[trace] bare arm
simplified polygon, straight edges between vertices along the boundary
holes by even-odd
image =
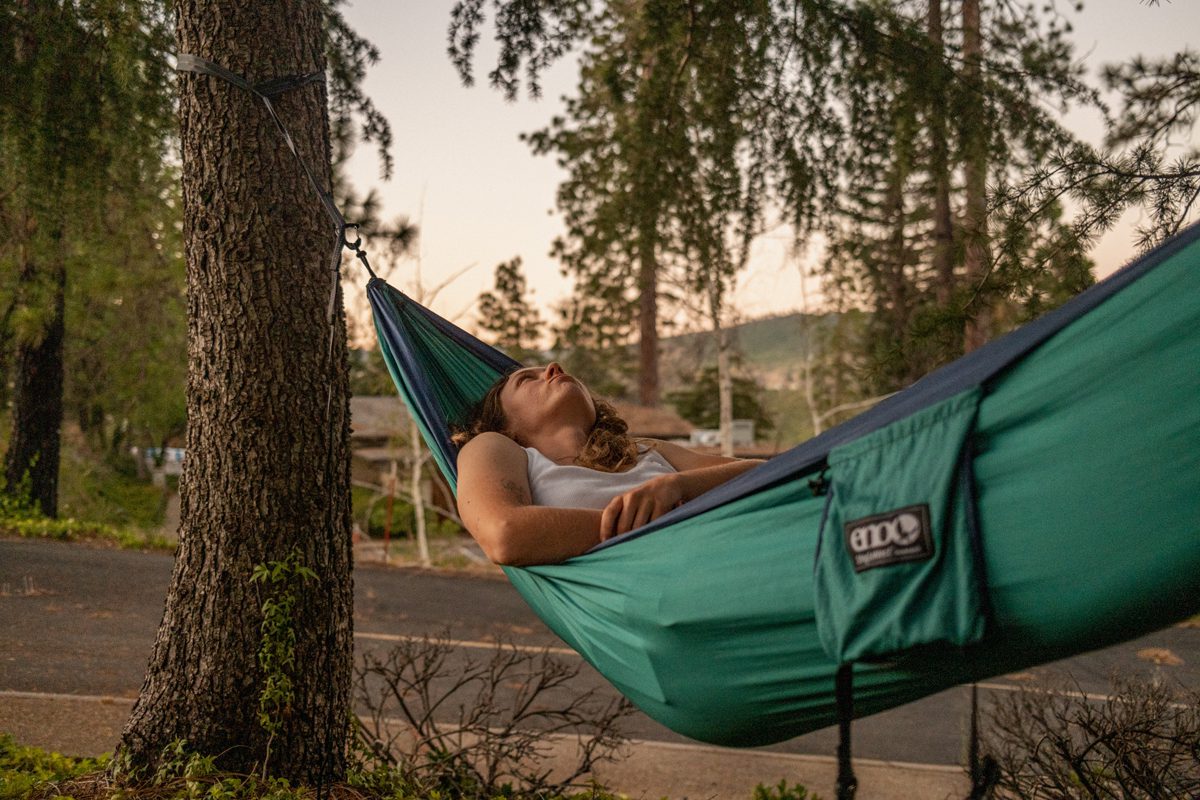
[[[458,455],[458,495],[459,513],[467,528],[490,559],[496,564],[515,565],[554,563],[585,552],[600,541],[599,533],[601,512],[597,510],[533,506],[527,474],[527,453],[509,438],[497,433],[483,433],[467,443]]]
[[[682,446],[663,441],[651,440],[652,446],[679,472],[657,477],[613,499],[601,514],[600,537],[605,540],[642,526],[674,508],[763,463],[761,459],[740,459],[698,453]]]
[[[716,455],[702,454],[679,445],[664,441],[654,440],[653,444],[656,450],[674,467],[679,471],[681,480],[685,487],[685,502],[765,462],[761,459],[740,459]]]

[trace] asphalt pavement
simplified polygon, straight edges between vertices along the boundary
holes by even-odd
[[[83,756],[111,751],[141,683],[169,585],[173,555],[84,544],[22,539],[0,539],[0,730],[15,733],[20,741]],[[451,640],[460,658],[484,656],[499,639],[524,647],[556,647],[561,658],[576,659],[528,608],[500,573],[470,575],[388,567],[372,562],[369,546],[356,549],[354,621],[356,656],[393,647],[398,638],[441,635]],[[624,727],[631,740],[622,760],[597,771],[598,778],[632,797],[748,798],[755,783],[799,782],[832,797],[836,728],[829,728],[765,748],[734,750],[697,745],[638,713]],[[969,721],[969,689],[959,687],[854,723],[854,748],[861,798],[965,797],[963,770]],[[1113,647],[983,683],[981,699],[1011,691],[1026,681],[1072,677],[1087,693],[1106,694],[1113,671],[1161,677],[1200,687],[1200,628],[1177,626]],[[615,691],[583,662],[573,688],[615,697]]]

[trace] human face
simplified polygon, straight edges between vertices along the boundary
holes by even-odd
[[[556,361],[545,366],[525,368],[510,374],[500,393],[500,401],[511,433],[518,441],[527,440],[531,434],[567,425],[580,426],[585,432],[590,430],[596,419],[595,407],[590,394],[580,381],[566,373]]]

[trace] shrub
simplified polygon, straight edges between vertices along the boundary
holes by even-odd
[[[489,659],[453,658],[454,649],[445,638],[423,638],[403,641],[381,657],[368,651],[355,669],[355,698],[370,710],[366,725],[355,725],[357,752],[366,756],[360,768],[369,781],[389,781],[413,787],[421,797],[444,796],[480,800],[520,793],[541,797],[561,795],[594,786],[586,780],[596,763],[613,759],[624,740],[618,723],[633,711],[627,700],[607,701],[596,690],[559,692],[581,672],[582,662],[569,664],[548,654],[499,643]],[[563,773],[553,777],[546,764],[555,741],[565,733],[577,741],[574,763]]]
[[[819,795],[809,793],[805,786],[798,784],[789,786],[786,779],[782,779],[777,785],[769,786],[758,784],[753,791],[752,800],[821,800]]]
[[[994,795],[999,798],[1052,800],[1138,798],[1179,798],[1200,796],[1200,692],[1159,681],[1113,675],[1109,697],[1088,696],[1077,683],[1030,687],[995,699],[989,711],[981,742],[1000,766],[1000,780]]]
[[[0,535],[5,535],[36,538],[47,538],[64,541],[95,540],[110,541],[123,547],[174,550],[175,544],[158,534],[116,527],[102,523],[83,521],[71,518],[53,519],[36,514],[21,516],[5,516],[0,513]]]

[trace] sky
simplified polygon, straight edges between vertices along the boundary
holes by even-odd
[[[372,144],[361,144],[348,165],[349,178],[360,191],[373,187],[380,192],[384,220],[406,215],[420,226],[420,280],[427,288],[449,281],[428,305],[465,327],[473,329],[473,304],[479,293],[492,287],[495,265],[518,255],[544,321],[554,319],[551,305],[570,294],[570,284],[548,253],[553,240],[564,228],[555,207],[555,190],[565,174],[551,156],[535,156],[517,135],[542,128],[562,109],[561,96],[575,93],[577,64],[570,55],[542,75],[543,97],[533,100],[523,86],[517,101],[509,102],[486,81],[498,50],[486,27],[474,58],[475,86],[464,87],[447,54],[447,31],[453,0],[351,0],[343,9],[349,24],[378,47],[381,59],[367,74],[364,89],[393,126],[395,169],[391,181],[381,180],[381,163]],[[1126,60],[1134,55],[1165,56],[1195,43],[1200,26],[1200,0],[1085,0],[1082,13],[1066,12],[1074,30],[1075,53],[1094,79],[1103,64]],[[798,261],[789,254],[790,236],[779,229],[756,242],[748,268],[739,278],[733,304],[743,319],[801,310],[817,296],[813,278],[802,288]],[[1141,217],[1132,211],[1092,251],[1098,279],[1108,275],[1134,256],[1133,230]],[[1104,132],[1099,117],[1072,110],[1064,121],[1082,137],[1099,145]],[[416,260],[401,264],[388,281],[415,296]],[[348,294],[351,309],[362,299]],[[349,276],[360,269],[356,264],[346,268]]]

